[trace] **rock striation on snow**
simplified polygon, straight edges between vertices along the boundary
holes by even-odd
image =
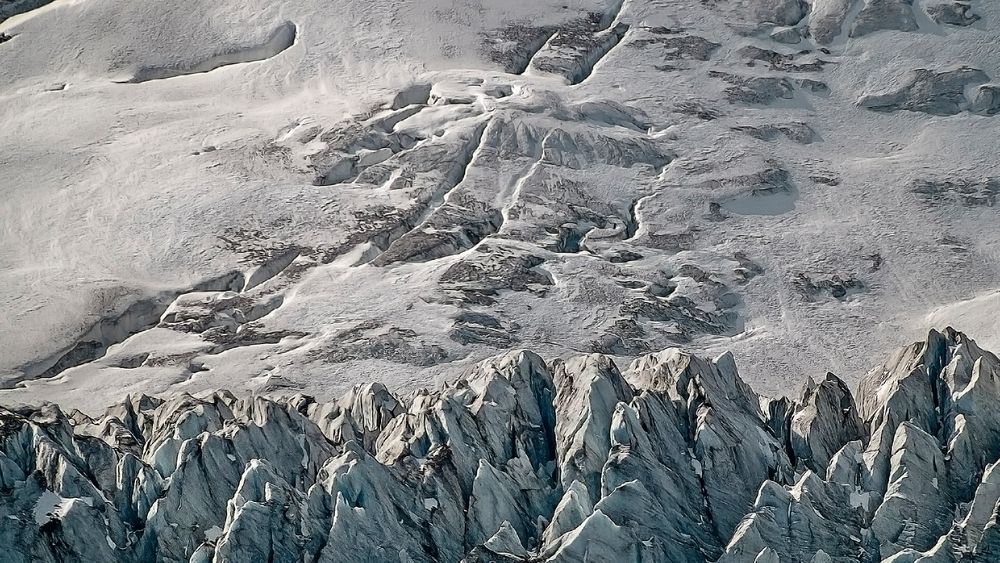
[[[762,399],[742,380],[729,353],[710,361],[673,348],[640,357],[622,372],[607,355],[594,354],[547,362],[533,352],[515,351],[486,360],[455,382],[400,398],[378,383],[356,387],[334,403],[320,403],[307,396],[239,398],[227,392],[170,398],[130,397],[96,419],[52,405],[0,409],[0,536],[6,561],[400,561],[516,561],[923,562],[995,561],[1000,542],[996,515],[1000,502],[1000,415],[993,407],[1000,398],[1000,359],[950,327],[896,352],[861,382],[856,399],[836,375],[806,382],[798,398]]]

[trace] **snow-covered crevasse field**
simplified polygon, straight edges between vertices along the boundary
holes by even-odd
[[[973,329],[987,348],[996,332],[998,255],[995,201],[1000,185],[995,143],[1000,105],[1000,6],[987,1],[915,0],[576,1],[154,2],[60,0],[0,24],[0,119],[0,388],[0,403],[47,400],[95,411],[127,393],[170,393],[220,388],[242,391],[302,391],[330,398],[357,382],[379,381],[401,388],[455,375],[498,351],[524,345],[550,356],[593,351],[628,357],[674,345],[705,353],[733,350],[749,383],[763,393],[780,393],[822,365],[853,381],[886,350],[946,322]]]

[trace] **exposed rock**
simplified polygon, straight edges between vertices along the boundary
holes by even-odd
[[[764,105],[769,104],[779,99],[790,99],[794,97],[794,86],[790,79],[775,77],[742,77],[715,71],[711,71],[710,76],[720,78],[731,85],[725,89],[726,98],[732,103],[760,104]]]
[[[649,352],[649,344],[644,340],[645,332],[635,318],[621,318],[615,320],[612,326],[600,337],[592,343],[591,350],[597,353],[615,355],[637,355]]]
[[[993,115],[1000,112],[1000,85],[992,84],[980,85],[977,90],[976,95],[969,109],[970,112],[987,115]]]
[[[827,86],[822,82],[810,79],[793,79],[785,77],[740,76],[717,71],[710,71],[708,76],[721,79],[730,85],[723,90],[729,103],[737,103],[757,105],[769,105],[780,99],[793,99],[798,89],[805,90],[815,93],[824,93],[828,91]]]
[[[1000,178],[983,178],[979,179],[965,178],[955,179],[929,179],[915,180],[912,184],[911,190],[928,204],[955,203],[970,207],[983,206],[993,207],[1000,192]]]
[[[843,277],[839,274],[825,275],[810,275],[803,273],[798,273],[792,280],[793,285],[808,299],[812,300],[824,294],[829,295],[837,299],[842,300],[860,291],[864,290],[865,286],[862,282],[853,276],[849,275]]]
[[[799,44],[802,40],[802,31],[796,27],[780,27],[773,30],[769,35],[770,39],[779,43],[790,44]]]
[[[771,215],[778,214],[791,210],[797,197],[797,191],[788,172],[777,163],[768,160],[763,170],[754,173],[705,182],[705,187],[711,189],[717,202],[720,206],[719,211],[724,210],[740,215]]]
[[[52,0],[5,0],[0,3],[0,22],[16,15],[30,11],[49,4]]]
[[[858,37],[878,31],[883,30],[914,31],[918,28],[912,9],[913,0],[864,0],[864,4],[853,23],[850,32],[850,37]]]
[[[466,209],[453,204],[437,210],[422,226],[409,232],[392,243],[387,250],[372,261],[372,265],[383,266],[397,262],[423,262],[454,254],[471,247],[487,236],[496,232],[503,220],[498,209]]]
[[[362,358],[375,358],[400,363],[422,366],[434,365],[443,361],[448,356],[441,346],[421,341],[412,330],[366,322],[347,330],[339,332],[315,353],[324,360],[331,363],[339,363]]]
[[[831,43],[840,35],[844,22],[855,3],[862,0],[814,0],[809,21],[809,32],[819,44],[827,45]]]
[[[637,131],[646,131],[650,126],[647,115],[642,111],[632,106],[610,101],[586,101],[568,107],[566,119],[570,121],[582,120],[628,128]]]
[[[511,249],[481,245],[477,250],[451,266],[441,275],[440,282],[446,288],[460,290],[467,293],[478,293],[486,295],[495,295],[499,290],[529,291],[535,288],[541,288],[553,284],[551,278],[537,268],[544,263],[544,259]]]
[[[752,0],[750,3],[753,15],[758,21],[771,23],[783,26],[791,26],[797,24],[806,14],[808,10],[808,4],[801,0]]]
[[[390,106],[392,110],[397,110],[413,104],[427,104],[428,102],[432,87],[432,84],[415,84],[405,88],[398,93],[393,100]]]
[[[561,75],[571,84],[578,84],[589,77],[595,66],[610,50],[617,46],[629,30],[629,25],[621,22],[615,23],[617,13],[623,2],[615,2],[610,6],[611,10],[604,14],[592,13],[586,18],[572,22],[559,28],[539,49],[529,62],[528,69],[533,72]]]
[[[307,334],[300,331],[278,330],[264,330],[258,323],[249,323],[236,327],[225,325],[211,328],[202,333],[202,338],[216,345],[208,352],[212,354],[218,354],[234,348],[264,344],[272,344],[280,342],[286,338],[301,338]]]
[[[500,65],[506,72],[514,74],[522,74],[530,63],[531,59],[545,43],[555,32],[556,28],[547,26],[537,27],[520,24],[512,24],[506,27],[484,35],[482,49],[492,61]]]
[[[816,183],[825,185],[830,186],[837,186],[841,184],[841,179],[835,175],[829,174],[824,174],[822,175],[810,175],[809,179]]]
[[[982,18],[972,12],[972,7],[970,2],[963,0],[927,0],[923,3],[923,9],[930,18],[937,23],[960,26],[967,26],[972,24]]]
[[[576,170],[580,170],[603,164],[625,168],[629,168],[639,164],[645,164],[655,168],[659,168],[669,163],[673,156],[645,138],[621,138],[598,134],[582,134],[561,129],[556,129],[546,136],[542,148],[542,163],[563,166]]]
[[[737,126],[732,129],[742,132],[759,139],[767,141],[774,141],[781,135],[792,141],[802,144],[809,144],[817,140],[817,134],[808,124],[801,122],[793,122],[781,124],[768,124],[757,126]]]
[[[858,102],[859,106],[877,111],[898,111],[903,110],[920,112],[936,115],[954,115],[968,108],[970,103],[965,94],[966,86],[985,82],[990,79],[983,71],[966,66],[955,69],[937,72],[926,69],[918,69],[912,72],[909,78],[903,86],[889,93],[863,96]]]
[[[477,343],[484,343],[499,348],[508,348],[518,340],[515,334],[517,330],[517,325],[505,324],[496,318],[486,314],[470,312],[466,311],[458,316],[449,333],[451,339],[462,344]]]
[[[714,108],[708,107],[701,103],[696,101],[686,101],[675,105],[674,112],[684,115],[690,115],[695,116],[704,121],[711,121],[719,118],[722,114],[718,109]]]
[[[656,33],[648,38],[636,39],[629,42],[629,46],[635,48],[645,48],[657,47],[662,54],[664,60],[669,61],[691,60],[696,61],[708,61],[721,45],[699,36],[669,33]],[[675,67],[663,67],[662,70],[671,70]]]
[[[828,62],[821,59],[814,59],[807,62],[797,61],[798,56],[802,54],[784,54],[750,45],[742,48],[736,53],[747,62],[747,66],[753,67],[759,62],[770,64],[770,70],[790,72],[820,72]]]

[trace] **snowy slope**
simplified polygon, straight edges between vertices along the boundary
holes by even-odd
[[[399,388],[455,375],[500,350],[526,345],[548,357],[594,351],[628,357],[674,345],[704,352],[733,351],[755,390],[779,394],[821,364],[852,381],[893,343],[946,322],[996,334],[998,247],[994,199],[1000,188],[995,149],[1000,72],[1000,6],[985,1],[897,0],[765,0],[578,2],[143,2],[63,0],[0,23],[11,39],[0,44],[0,314],[0,377],[2,402],[50,400],[95,411],[126,392],[166,393],[221,388],[334,396],[353,383],[377,380]]]

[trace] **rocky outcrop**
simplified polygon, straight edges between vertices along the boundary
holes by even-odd
[[[970,2],[963,0],[929,0],[923,3],[924,11],[935,23],[959,26],[967,26],[972,24],[981,19],[978,15],[972,12],[972,6]]]
[[[769,105],[779,101],[793,99],[799,91],[826,95],[830,90],[825,83],[812,79],[792,79],[787,77],[769,76],[745,76],[735,75],[719,71],[709,71],[708,77],[720,79],[729,85],[724,90],[725,97],[731,104],[762,105]]]
[[[915,31],[918,27],[912,10],[913,0],[864,0],[863,6],[852,24],[850,32],[850,37],[859,37],[882,30]]]
[[[955,204],[970,207],[984,206],[989,207],[994,205],[1000,192],[1000,178],[972,178],[952,177],[950,178],[931,178],[915,180],[912,184],[912,192],[925,203],[930,205]]]
[[[758,21],[772,23],[784,26],[791,26],[796,24],[805,16],[808,11],[808,4],[801,0],[753,0],[750,4],[753,14]]]
[[[0,22],[12,17],[38,8],[44,6],[53,0],[2,0],[0,3]]]
[[[970,112],[986,115],[993,115],[1000,112],[1000,86],[993,84],[983,84],[977,90],[976,95],[969,109]]]
[[[818,136],[814,130],[807,124],[802,122],[788,122],[790,123],[770,124],[765,124],[757,126],[742,125],[734,127],[733,130],[742,132],[755,138],[766,141],[773,141],[783,137],[800,144],[809,144],[817,140]]]
[[[856,0],[814,0],[809,22],[809,31],[818,44],[831,44],[842,32],[842,28]]]
[[[904,110],[942,116],[953,115],[970,108],[973,102],[968,99],[965,92],[969,86],[987,82],[990,78],[981,70],[966,66],[938,72],[926,69],[918,69],[912,72],[906,83],[896,90],[886,93],[863,96],[858,102],[859,106],[876,111],[889,112]],[[982,108],[985,113],[992,104],[992,93],[980,91],[974,109]]]
[[[595,354],[548,362],[530,352],[514,351],[485,361],[457,381],[402,398],[377,383],[356,388],[334,403],[322,403],[305,396],[238,398],[227,392],[167,399],[128,398],[96,419],[52,405],[0,409],[0,535],[6,561],[518,561],[837,562],[860,561],[993,561],[1000,545],[995,515],[1000,505],[1000,416],[992,407],[1000,397],[1000,359],[949,328],[898,351],[862,381],[856,400],[837,376],[807,382],[797,399],[761,400],[739,376],[731,354],[708,361],[674,348],[640,357],[622,372],[608,356]]]

